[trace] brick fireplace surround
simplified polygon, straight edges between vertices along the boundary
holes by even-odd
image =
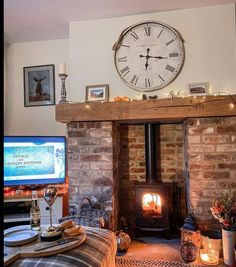
[[[93,203],[99,202],[110,216],[110,229],[115,230],[120,229],[120,217],[125,218],[130,229],[135,229],[135,198],[134,183],[145,182],[145,163],[144,124],[146,120],[160,124],[159,141],[158,171],[161,182],[175,182],[182,188],[184,193],[181,197],[181,218],[187,217],[187,210],[191,210],[196,218],[201,230],[206,230],[213,226],[215,229],[219,228],[218,222],[211,217],[210,209],[213,198],[223,193],[229,193],[236,197],[236,111],[221,110],[225,117],[217,111],[203,113],[197,118],[197,114],[186,117],[190,108],[181,119],[177,108],[175,108],[177,119],[159,119],[148,118],[135,120],[102,119],[95,116],[92,122],[90,111],[87,110],[87,118],[83,117],[83,112],[76,116],[78,110],[72,114],[70,118],[65,119],[61,114],[68,113],[74,104],[61,104],[56,106],[56,119],[61,122],[67,123],[68,138],[67,151],[69,186],[69,206],[78,206],[83,196],[90,197]],[[81,106],[86,109],[84,104],[76,104]],[[166,118],[171,115],[166,112]]]

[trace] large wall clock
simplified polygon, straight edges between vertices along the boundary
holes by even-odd
[[[183,40],[180,34],[172,27],[163,23],[154,21],[145,21],[131,26],[123,30],[113,47],[114,53],[114,61],[117,72],[124,83],[131,88],[138,91],[149,92],[163,88],[172,82],[180,72],[183,66],[185,54]]]

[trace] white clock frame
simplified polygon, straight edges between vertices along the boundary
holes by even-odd
[[[170,26],[161,22],[153,21],[145,21],[133,25],[123,30],[118,40],[113,47],[114,52],[114,61],[116,69],[122,81],[128,86],[136,91],[149,92],[159,90],[165,87],[173,81],[178,75],[183,67],[185,56],[184,42],[182,37],[179,32]]]

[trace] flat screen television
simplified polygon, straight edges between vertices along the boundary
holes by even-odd
[[[4,136],[4,187],[21,186],[37,187],[41,185],[54,184],[61,184],[65,182],[66,174],[66,140],[65,136]]]

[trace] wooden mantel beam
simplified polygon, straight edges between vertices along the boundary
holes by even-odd
[[[182,121],[187,118],[229,116],[236,116],[236,95],[229,95],[225,96],[218,95],[220,96],[205,96],[178,98],[171,99],[167,98],[164,99],[132,101],[128,102],[111,102],[73,103],[64,103],[56,105],[56,121],[64,123],[90,121],[111,121],[135,123],[135,122],[156,121],[162,122],[163,121]]]

